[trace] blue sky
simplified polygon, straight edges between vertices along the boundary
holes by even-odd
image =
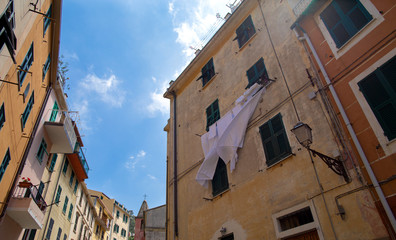
[[[89,177],[86,181],[89,188],[103,192],[126,206],[137,214],[145,195],[150,208],[165,204],[166,186],[166,134],[163,130],[169,117],[169,102],[162,97],[169,82],[177,77],[194,56],[194,48],[201,48],[210,35],[213,25],[218,26],[224,21],[216,17],[217,12],[222,17],[231,10],[225,4],[234,3],[234,0],[175,0],[169,1],[147,0],[143,1],[131,0],[63,0],[63,7],[61,33],[61,54],[69,65],[69,78],[70,90],[66,90],[69,97],[68,101],[70,110],[79,111],[79,128],[86,149],[85,154],[90,167]]]

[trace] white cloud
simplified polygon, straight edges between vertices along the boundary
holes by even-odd
[[[157,180],[157,177],[156,177],[152,175],[148,174],[147,176],[151,179],[153,180]]]
[[[173,2],[169,2],[168,6],[168,10],[171,15],[174,11],[174,3]]]
[[[226,5],[232,3],[236,0],[192,0],[190,1],[174,0],[170,2],[168,11],[173,17],[174,30],[178,35],[176,41],[181,44],[184,48],[183,52],[185,53],[187,57],[192,57],[195,51],[189,47],[198,48],[202,48],[203,46],[210,38],[221,24],[224,21],[216,17],[217,12],[223,18],[230,10]]]
[[[164,115],[168,115],[170,110],[169,101],[169,100],[164,98],[163,95],[164,94],[166,90],[166,86],[168,85],[167,81],[163,81],[161,87],[156,89],[150,93],[150,102],[147,106],[146,110],[150,113],[151,116],[153,116],[158,112],[159,112]]]
[[[131,155],[125,163],[125,168],[126,168],[133,171],[136,167],[137,164],[146,156],[146,152],[144,150],[140,150],[136,155]]]
[[[89,92],[93,92],[101,101],[114,107],[121,107],[125,99],[125,92],[119,86],[120,82],[114,74],[112,74],[108,77],[101,78],[94,74],[88,74],[83,80],[81,84],[82,87]]]
[[[142,158],[142,157],[146,156],[146,152],[143,150],[139,151],[139,153],[137,155],[138,158]]]
[[[155,77],[152,77],[152,80],[155,84],[157,80]]]

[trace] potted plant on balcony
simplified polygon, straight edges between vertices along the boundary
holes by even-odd
[[[30,188],[32,185],[31,181],[30,183],[30,178],[28,178],[22,177],[22,181],[20,182],[19,182],[18,186],[21,188]]]

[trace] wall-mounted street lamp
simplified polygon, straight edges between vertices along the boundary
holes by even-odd
[[[328,156],[318,152],[310,148],[310,146],[312,143],[312,130],[307,124],[300,122],[298,122],[291,130],[292,132],[296,137],[299,143],[309,151],[314,157],[317,156],[326,163],[327,166],[338,175],[343,176],[346,182],[350,182],[350,179],[343,164],[340,160],[332,158]]]

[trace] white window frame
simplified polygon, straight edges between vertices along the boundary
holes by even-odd
[[[320,17],[320,15],[324,10],[333,0],[330,0],[325,4],[318,10],[314,16],[319,28],[328,44],[336,60],[337,59],[347,52],[360,41],[365,37],[382,22],[384,21],[384,17],[381,14],[376,8],[370,0],[360,0],[361,4],[365,7],[369,14],[371,14],[373,18],[369,23],[353,36],[343,45],[339,48],[336,47],[336,44],[324,23]]]
[[[371,108],[363,94],[359,89],[358,83],[385,63],[396,55],[396,49],[393,49],[369,67],[362,72],[352,80],[349,83],[350,86],[357,100],[361,107],[363,112],[367,119],[378,140],[386,155],[390,155],[396,152],[396,139],[388,140],[388,138],[384,135],[384,131],[381,126],[373,112]]]
[[[288,237],[302,233],[312,230],[316,230],[318,234],[320,240],[324,240],[324,237],[322,233],[316,211],[312,200],[310,200],[281,211],[272,215],[272,218],[277,238],[280,239]],[[313,217],[314,221],[310,223],[306,224],[293,228],[283,231],[282,232],[281,227],[278,219],[284,216],[298,211],[308,207],[309,207]]]

